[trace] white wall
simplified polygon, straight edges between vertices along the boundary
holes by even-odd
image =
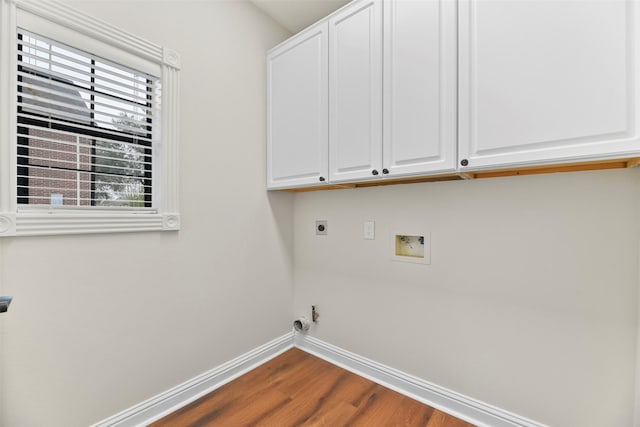
[[[635,406],[635,410],[634,427],[640,427],[640,279],[638,285],[638,293],[637,297],[638,305],[637,316],[638,328],[637,332],[636,353],[636,383]],[[640,260],[639,262],[639,278],[640,276]],[[640,249],[639,254],[640,256]]]
[[[182,228],[181,232],[0,239],[0,290],[15,297],[10,313],[0,319],[5,329],[1,359],[4,386],[0,425],[8,427],[83,426],[112,415],[288,332],[292,315],[292,195],[265,193],[265,51],[289,35],[249,3],[238,1],[95,1],[71,2],[90,14],[175,50],[182,54],[180,181]]]
[[[634,427],[640,427],[640,281],[639,279],[638,292],[638,296],[637,294],[638,302],[637,319],[638,323],[636,355],[636,383],[635,406],[635,412]],[[639,278],[640,276],[640,261],[639,263]]]
[[[317,304],[321,313],[320,322],[310,333],[325,341],[448,388],[537,421],[563,427],[627,427],[633,424],[638,304],[639,170],[621,170],[420,184],[297,194],[295,200],[294,314],[308,314],[310,304]],[[431,266],[392,262],[389,233],[396,230],[407,233],[425,229],[431,233],[433,248]],[[376,241],[362,240],[363,220],[376,220]],[[314,220],[328,219],[329,236],[315,236]]]
[[[240,1],[76,1],[72,5],[182,53],[181,201],[183,218],[181,232],[8,239],[0,240],[0,293],[16,296],[10,313],[0,319],[0,426],[79,426],[98,421],[266,342],[289,330],[292,316],[292,253],[295,246],[294,313],[305,315],[313,302],[323,315],[311,334],[331,343],[486,402],[554,426],[631,426],[638,322],[639,171],[611,171],[410,185],[289,195],[264,192],[264,52],[288,35],[250,5]],[[428,229],[433,239],[432,265],[423,266],[390,262],[388,235],[394,229]],[[377,239],[369,242],[361,238],[363,219],[376,219]],[[329,219],[329,236],[316,237],[312,230],[315,219]]]

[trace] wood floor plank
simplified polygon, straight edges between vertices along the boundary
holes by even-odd
[[[391,390],[379,385],[377,385],[367,401],[362,404],[353,416],[349,419],[345,425],[352,427],[384,426],[392,420],[394,414],[402,401],[403,396]]]
[[[397,427],[426,426],[435,410],[434,408],[420,403],[408,397],[404,396],[404,398],[396,410],[391,420],[387,425],[387,427]]]
[[[317,412],[324,407],[327,399],[338,384],[346,378],[341,369],[327,363],[319,375],[307,378],[305,385],[291,394],[292,402],[288,405],[275,412],[258,423],[257,426],[266,426],[273,425],[297,427],[303,424],[307,421]]]
[[[298,349],[292,349],[153,424],[152,427],[258,426],[263,427],[317,427],[321,426],[340,427],[350,426],[385,427],[470,427],[471,425],[389,389],[347,371]]]
[[[236,400],[233,404],[223,408],[214,417],[206,415],[199,420],[198,423],[192,425],[192,427],[216,426],[245,426],[254,425],[262,419],[291,402],[291,398],[285,395],[277,389],[269,389],[258,394],[249,394],[245,398]]]
[[[435,409],[426,427],[473,427],[473,425],[465,421],[461,420],[443,412]]]
[[[310,359],[305,360],[304,369],[302,369],[295,375],[291,376],[290,380],[279,385],[280,390],[287,394],[293,396],[300,393],[304,389],[314,380],[329,372],[336,372],[339,368],[321,359],[315,357]]]
[[[330,427],[335,427],[344,425],[346,420],[350,419],[354,415],[357,410],[357,408],[351,404],[343,401],[339,401],[332,405],[326,405],[323,407],[308,420],[302,424],[302,427],[319,427],[323,426]]]
[[[188,426],[192,426],[205,414],[218,413],[228,406],[229,404],[243,395],[241,388],[223,386],[223,387],[204,397],[195,401],[151,425],[155,427],[170,427],[176,425],[176,419],[181,425]]]
[[[184,407],[170,415],[152,424],[153,427],[172,427],[176,425],[187,426],[196,425],[202,414],[211,413],[219,414],[231,408],[238,406],[238,402],[250,395],[256,395],[279,381],[285,381],[290,375],[296,375],[298,370],[304,367],[302,363],[306,358],[306,354],[298,350],[285,353],[276,360],[271,360],[246,374]]]

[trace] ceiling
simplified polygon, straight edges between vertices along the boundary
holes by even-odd
[[[273,19],[293,34],[298,32],[346,4],[350,0],[249,0]]]

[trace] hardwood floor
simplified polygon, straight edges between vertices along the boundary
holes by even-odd
[[[291,427],[306,426],[321,426],[338,427],[342,426],[393,427],[397,426],[446,427],[472,427],[472,425],[349,372],[298,349],[292,349],[259,367],[153,424],[152,427],[249,426]]]

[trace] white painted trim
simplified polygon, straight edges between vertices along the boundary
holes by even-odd
[[[393,368],[386,366],[322,341],[316,338],[302,334],[296,333],[294,338],[295,347],[314,355],[354,373],[454,416],[472,423],[480,427],[543,427],[544,425],[509,412],[413,376]]]
[[[293,347],[293,332],[289,332],[255,349],[162,393],[106,419],[95,423],[90,427],[124,427],[145,426],[167,415],[205,395],[266,362]]]
[[[136,232],[160,230],[164,229],[164,219],[162,215],[151,213],[135,213],[131,214],[98,212],[78,213],[61,212],[63,213],[20,213],[15,216],[15,235],[21,236],[76,234],[122,232]],[[0,215],[0,234],[2,231],[2,215]],[[176,229],[176,227],[166,229]]]
[[[163,63],[179,69],[179,55],[174,52],[174,59],[164,53],[164,48],[156,44],[82,12],[64,3],[54,0],[6,0],[15,4],[17,8],[36,16],[40,17],[104,43],[156,63]]]
[[[0,214],[1,218],[0,235],[14,235],[15,228],[16,177],[14,172],[16,168],[16,130],[17,124],[15,110],[15,101],[17,97],[17,73],[15,65],[17,60],[16,23],[16,5],[4,0],[0,0],[0,92],[2,96],[0,100]]]

